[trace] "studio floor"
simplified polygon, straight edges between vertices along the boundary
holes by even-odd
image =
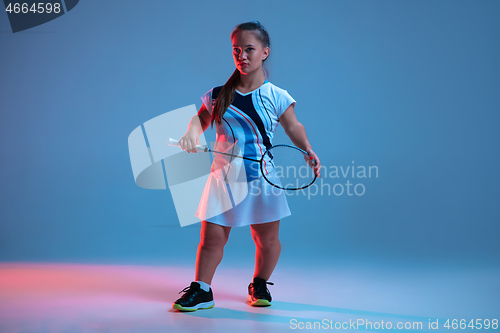
[[[349,331],[354,330],[376,332],[390,328],[407,332],[482,332],[485,328],[480,329],[444,327],[447,321],[466,319],[467,325],[472,320],[482,319],[483,324],[500,317],[500,270],[491,268],[458,268],[434,266],[393,267],[357,264],[324,267],[317,265],[305,268],[279,265],[269,280],[276,284],[268,286],[273,298],[272,307],[256,308],[246,304],[247,287],[253,273],[252,269],[219,267],[212,283],[215,308],[188,313],[176,312],[170,305],[181,295],[177,294],[192,281],[194,267],[147,265],[51,263],[26,263],[0,262],[0,333],[25,332],[66,332],[70,333],[91,332],[286,332],[301,330]],[[429,328],[429,323],[437,323],[438,329]],[[491,321],[488,331],[496,328]]]

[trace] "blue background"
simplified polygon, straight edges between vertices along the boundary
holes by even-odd
[[[212,87],[224,84],[234,70],[229,34],[241,22],[258,20],[268,29],[271,39],[270,82],[287,90],[297,100],[296,115],[305,126],[310,141],[324,166],[378,166],[378,176],[370,179],[321,177],[324,183],[363,183],[367,191],[362,196],[334,195],[293,195],[288,198],[293,215],[281,221],[280,235],[283,248],[280,262],[301,265],[332,265],[341,261],[377,265],[382,263],[489,265],[499,265],[499,165],[500,1],[260,1],[245,2],[101,1],[81,1],[71,12],[36,28],[12,34],[6,13],[0,14],[0,155],[0,261],[45,261],[155,263],[181,263],[194,266],[200,223],[181,229],[169,191],[141,189],[134,183],[126,138],[135,127],[161,114],[193,103],[201,107],[200,96]],[[233,228],[223,260],[253,264],[254,247],[248,227]],[[280,127],[273,143],[291,143]],[[210,140],[215,137],[212,131],[205,136]]]

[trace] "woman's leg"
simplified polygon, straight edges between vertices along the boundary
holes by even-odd
[[[278,221],[250,225],[252,236],[256,246],[255,267],[254,277],[259,277],[267,281],[270,277],[278,261],[281,250],[281,244],[279,240],[279,219]]]
[[[200,233],[200,242],[198,248],[196,261],[195,276],[195,281],[202,281],[208,284],[211,284],[215,271],[222,259],[223,255],[223,249],[228,239],[231,227],[226,227],[202,220],[202,225]]]

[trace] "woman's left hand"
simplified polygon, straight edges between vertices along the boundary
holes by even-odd
[[[313,148],[309,148],[305,151],[309,154],[310,158],[310,161],[308,161],[308,164],[313,168],[316,175],[316,176],[321,177],[320,173],[321,169],[321,164],[319,159],[315,152],[311,149]],[[316,163],[314,166],[313,158]]]

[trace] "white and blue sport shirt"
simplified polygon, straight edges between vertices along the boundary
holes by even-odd
[[[267,149],[271,148],[274,133],[279,123],[278,119],[290,105],[297,103],[287,91],[276,86],[266,79],[263,85],[253,91],[243,94],[236,89],[234,99],[222,118],[222,124],[216,126],[216,136],[215,151],[234,153],[235,146],[240,149],[242,156],[254,159],[260,160]],[[259,163],[243,159],[246,181],[251,181],[257,179],[261,176]],[[223,86],[217,86],[205,93],[201,98],[211,116],[218,94]],[[215,154],[212,172],[216,172],[220,169],[224,169],[226,174],[231,172],[231,168],[224,168],[230,163],[226,155]],[[263,170],[266,174],[272,171],[272,165],[266,156],[263,163]]]

